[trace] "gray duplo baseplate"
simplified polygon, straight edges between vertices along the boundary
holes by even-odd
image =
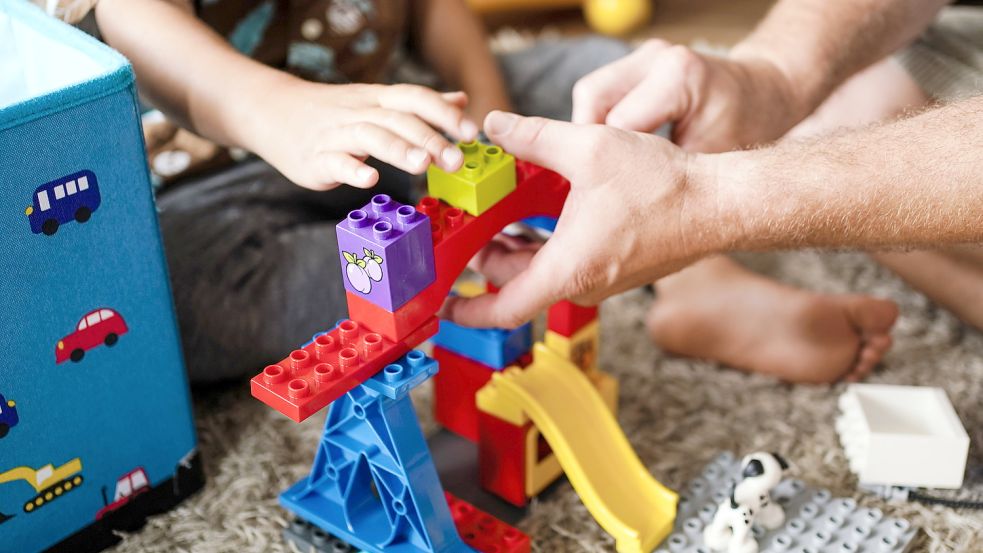
[[[296,516],[283,531],[283,537],[286,542],[291,543],[302,553],[353,553],[359,550],[341,540],[324,532],[317,527]]]
[[[885,517],[881,510],[861,507],[851,498],[833,498],[829,491],[808,488],[801,480],[785,479],[772,492],[772,498],[784,507],[786,515],[785,526],[768,532],[757,524],[753,529],[761,553],[907,553],[917,531],[904,519]],[[702,474],[689,483],[680,493],[680,499],[674,531],[660,547],[656,553],[710,553],[710,549],[702,545],[704,527],[711,521],[720,502],[727,498],[732,487],[740,475],[740,460],[730,453],[723,453],[706,466]]]

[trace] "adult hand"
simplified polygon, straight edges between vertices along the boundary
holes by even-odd
[[[450,298],[444,307],[442,315],[465,325],[484,327],[517,327],[559,299],[571,298],[582,303],[594,303],[612,294],[650,282],[716,250],[722,226],[705,206],[712,205],[713,188],[704,184],[713,171],[697,170],[698,160],[667,141],[653,135],[634,133],[599,125],[583,126],[493,111],[485,121],[485,131],[492,140],[517,157],[556,171],[571,181],[571,189],[553,236],[538,251],[510,240],[495,240],[476,257],[472,265],[500,289],[499,293],[470,298]]]
[[[685,47],[654,39],[648,41],[632,53],[582,78],[573,89],[573,122],[583,124],[605,124],[628,130],[650,132],[668,123],[673,123],[672,140],[688,151],[719,152],[777,139],[808,115],[812,107],[799,96],[788,77],[773,62],[751,54],[721,58],[699,54]]]
[[[262,122],[258,126],[266,131],[257,138],[255,151],[296,184],[314,190],[327,190],[343,183],[362,188],[372,187],[379,180],[378,172],[363,161],[370,156],[410,173],[421,175],[432,162],[449,171],[457,171],[463,162],[463,154],[442,135],[443,131],[460,140],[468,141],[477,138],[478,127],[463,114],[468,100],[463,92],[440,93],[424,87],[409,85],[326,85],[290,79],[275,86],[270,95],[271,101],[260,115]]]

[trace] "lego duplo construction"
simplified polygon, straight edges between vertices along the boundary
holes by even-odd
[[[379,194],[338,225],[339,252],[351,315],[252,379],[253,395],[298,422],[327,406],[329,413],[310,474],[281,495],[281,503],[298,518],[284,536],[302,549],[325,550],[341,542],[364,551],[528,551],[530,540],[516,530],[458,498],[445,496],[407,392],[437,374],[436,417],[479,453],[476,479],[488,492],[520,507],[565,473],[601,526],[615,537],[620,551],[650,551],[670,533],[674,519],[676,495],[656,481],[642,465],[615,419],[617,383],[597,367],[597,310],[562,302],[549,312],[546,340],[535,344],[530,324],[516,329],[469,329],[435,317],[470,258],[507,225],[530,217],[558,217],[570,185],[557,174],[515,159],[498,148],[474,142],[459,145],[466,161],[457,173],[429,170],[430,194],[414,208]],[[414,348],[431,337],[436,347],[433,360]]]

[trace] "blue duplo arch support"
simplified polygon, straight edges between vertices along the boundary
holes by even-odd
[[[472,552],[459,537],[408,392],[438,372],[437,362],[416,349],[331,404],[317,453],[310,474],[280,495],[281,504],[295,514],[352,545],[368,552]]]

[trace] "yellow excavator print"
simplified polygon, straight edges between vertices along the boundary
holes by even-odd
[[[70,491],[82,484],[83,478],[81,474],[82,464],[80,458],[74,458],[56,469],[51,463],[36,469],[24,466],[14,468],[0,474],[0,484],[22,480],[27,482],[37,494],[23,505],[24,513],[30,513]]]

